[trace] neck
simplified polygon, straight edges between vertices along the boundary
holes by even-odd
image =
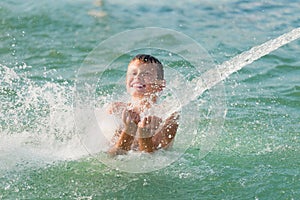
[[[152,107],[150,106],[157,102],[157,95],[150,95],[152,96],[140,97],[133,97],[132,96],[131,101],[134,106],[139,108],[143,110]]]

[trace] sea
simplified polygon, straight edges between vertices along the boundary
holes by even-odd
[[[262,200],[269,199],[295,200],[300,199],[300,39],[296,39],[231,72],[224,80],[218,71],[219,66],[254,47],[300,27],[300,2],[293,0],[242,0],[188,0],[184,1],[92,0],[0,0],[0,199],[75,199],[79,200],[104,199],[187,199]],[[127,66],[131,58],[138,53],[146,53],[156,56],[165,67],[166,88],[157,111],[166,115],[180,109],[179,128],[173,146],[167,150],[160,150],[152,154],[131,151],[126,155],[111,157],[105,153],[110,141],[105,133],[119,121],[101,112],[109,102],[126,100],[125,75]],[[265,50],[261,49],[249,55],[255,54]]]

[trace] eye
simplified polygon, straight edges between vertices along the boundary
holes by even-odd
[[[149,72],[145,72],[144,71],[143,76],[147,75],[145,76],[151,75],[151,73]]]
[[[137,75],[137,72],[136,71],[132,71],[131,74],[131,75],[135,75],[133,76]]]

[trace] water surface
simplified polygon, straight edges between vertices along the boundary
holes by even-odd
[[[109,168],[87,153],[76,134],[73,113],[73,96],[76,74],[83,61],[100,42],[117,33],[135,28],[152,27],[170,28],[188,35],[204,47],[217,64],[221,63],[250,48],[298,27],[300,23],[300,4],[296,1],[200,1],[169,2],[111,1],[103,1],[101,5],[96,1],[35,1],[5,0],[0,3],[0,100],[0,199],[46,199],[50,198],[75,199],[142,199],[146,198],[161,199],[300,199],[300,176],[299,172],[300,160],[300,101],[300,41],[296,40],[247,66],[224,81],[227,105],[227,113],[222,132],[212,151],[206,156],[200,159],[198,146],[192,144],[182,157],[171,165],[163,169],[149,173],[131,174]]]

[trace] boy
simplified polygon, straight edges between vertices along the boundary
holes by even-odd
[[[161,118],[153,115],[142,117],[157,101],[158,93],[162,91],[165,86],[164,74],[163,67],[159,60],[150,55],[140,54],[134,57],[129,63],[126,76],[126,88],[131,97],[131,102],[126,104],[127,103],[117,102],[112,104],[109,109],[109,114],[119,114],[122,119],[123,124],[123,128],[117,130],[113,140],[114,146],[107,152],[112,155],[123,154],[130,150],[137,150],[147,152],[152,152],[161,148],[165,149],[170,146],[176,134],[178,126],[178,120],[179,116],[177,112],[174,113],[166,119],[164,123]]]

